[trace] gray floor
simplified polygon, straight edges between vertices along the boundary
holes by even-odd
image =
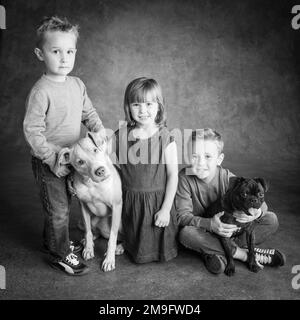
[[[6,268],[6,290],[0,290],[0,299],[149,299],[256,299],[300,299],[300,290],[292,289],[292,267],[300,264],[300,205],[299,200],[300,172],[297,165],[285,162],[270,164],[263,161],[248,161],[241,164],[227,162],[227,166],[239,175],[250,176],[263,176],[270,181],[271,187],[266,197],[269,207],[279,215],[280,227],[277,234],[265,244],[279,248],[287,255],[287,264],[280,269],[266,268],[257,274],[250,273],[244,264],[237,262],[236,274],[232,279],[223,275],[215,276],[207,272],[197,254],[180,248],[178,258],[166,263],[152,263],[144,265],[134,265],[126,254],[116,258],[117,269],[108,273],[101,272],[99,266],[105,247],[105,240],[96,240],[96,258],[88,262],[92,272],[82,277],[73,278],[50,268],[45,262],[42,254],[39,250],[41,242],[42,219],[39,201],[30,166],[30,157],[26,154],[18,154],[10,152],[2,156],[0,163],[2,169],[0,184],[1,204],[0,227],[0,264]],[[71,235],[77,239],[81,236],[74,226],[80,212],[76,200],[72,206]]]

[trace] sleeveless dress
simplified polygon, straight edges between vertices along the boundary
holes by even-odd
[[[178,229],[174,203],[172,206],[169,225],[163,228],[155,226],[154,216],[160,209],[163,204],[167,180],[166,169],[164,162],[164,151],[168,144],[175,140],[165,127],[161,128],[151,137],[147,139],[142,139],[134,138],[130,127],[123,127],[115,133],[116,141],[116,155],[118,159],[120,167],[123,193],[123,203],[122,218],[124,241],[124,248],[136,263],[144,263],[154,261],[167,261],[177,256],[177,246],[176,237]]]

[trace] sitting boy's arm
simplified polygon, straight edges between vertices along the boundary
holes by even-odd
[[[179,226],[183,227],[186,226],[192,226],[201,227],[207,230],[210,230],[210,218],[204,218],[200,216],[195,216],[193,213],[193,207],[192,194],[191,189],[184,175],[179,175],[179,178],[177,192],[175,198],[175,204],[177,215],[177,219]]]
[[[104,127],[96,110],[93,106],[91,101],[88,96],[87,93],[85,85],[81,82],[83,93],[83,105],[82,118],[81,120],[83,124],[87,127],[89,131],[96,132],[100,131],[100,130],[104,129]]]
[[[33,90],[29,95],[26,102],[26,111],[23,124],[23,129],[25,138],[28,143],[33,150],[33,154],[40,159],[45,163],[48,164],[51,169],[54,168],[56,160],[56,152],[58,152],[60,148],[59,146],[56,146],[47,142],[46,138],[43,134],[46,128],[45,119],[48,106],[48,101],[46,96],[43,92],[38,90]]]
[[[264,214],[268,211],[268,207],[265,201],[264,201],[261,206],[262,215],[263,214]]]

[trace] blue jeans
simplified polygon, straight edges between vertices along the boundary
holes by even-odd
[[[32,168],[40,193],[44,215],[44,223],[43,236],[44,246],[49,252],[51,260],[60,260],[70,253],[69,232],[69,217],[71,200],[71,196],[67,190],[67,184],[66,177],[59,178],[50,170],[49,166],[36,157],[32,157]]]
[[[200,253],[215,254],[223,256],[225,260],[225,254],[222,246],[219,239],[215,234],[205,230],[205,229],[192,226],[185,226],[180,230],[179,235],[179,242],[187,248],[194,250]],[[275,233],[278,228],[278,220],[276,214],[272,212],[265,212],[260,218],[254,221],[255,227],[254,226],[255,238],[255,245],[258,245],[264,242],[271,234]],[[243,234],[233,240],[232,241],[232,246],[235,247],[246,248],[247,246],[245,232]]]

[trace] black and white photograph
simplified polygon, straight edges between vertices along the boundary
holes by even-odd
[[[200,319],[202,302],[217,303],[202,306],[217,313],[218,301],[300,300],[300,1],[274,0],[1,0],[0,5],[0,181],[0,306],[9,300],[93,300],[94,318],[179,316]]]

